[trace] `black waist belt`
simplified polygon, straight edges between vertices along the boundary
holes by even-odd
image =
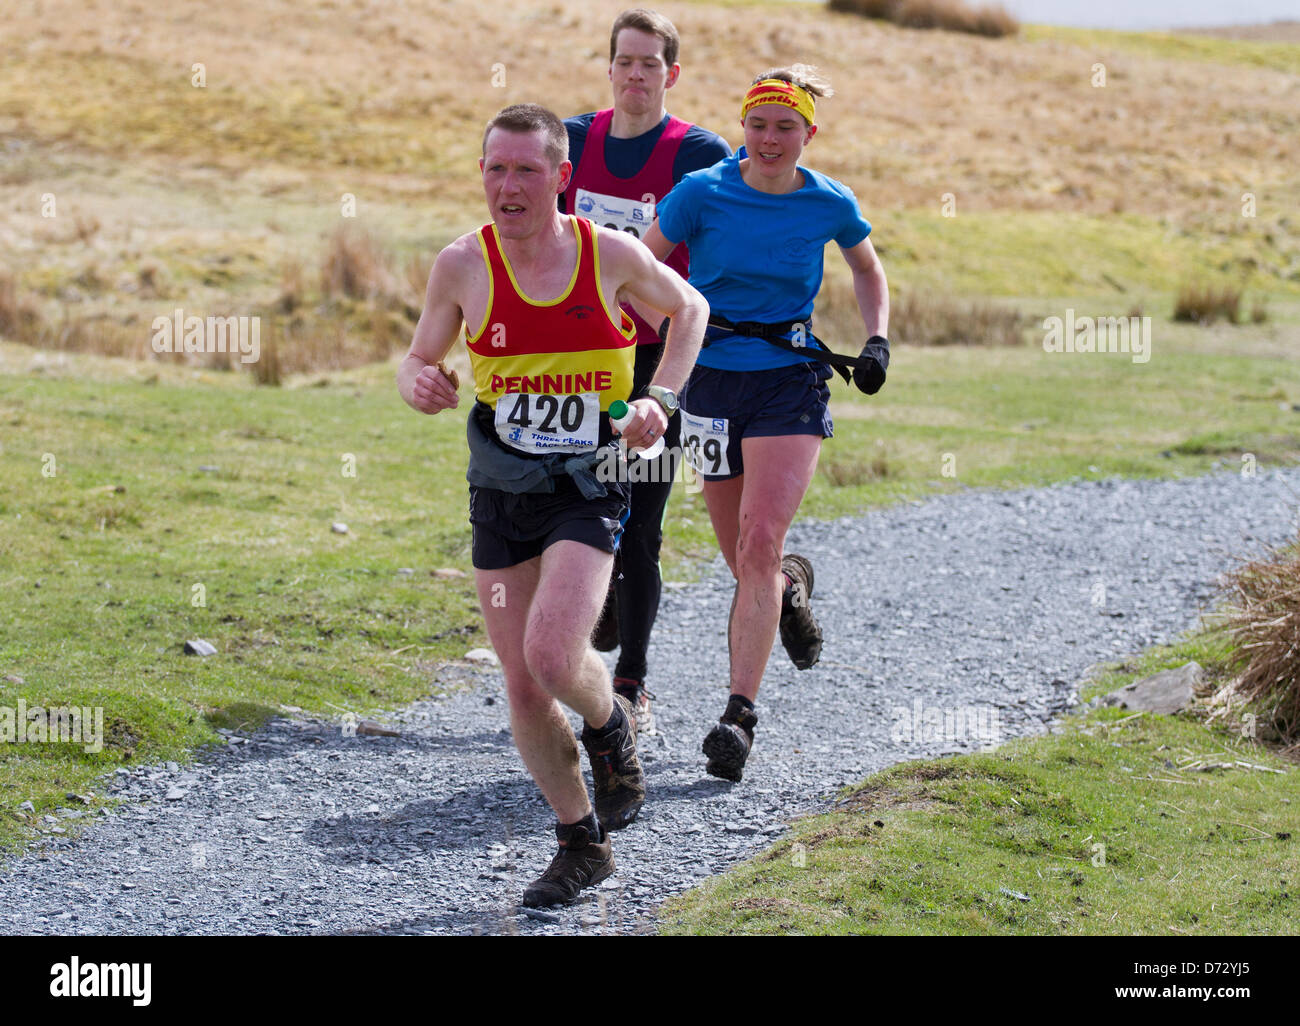
[[[869,362],[861,357],[850,357],[832,351],[823,341],[813,334],[811,319],[770,323],[746,321],[734,322],[718,314],[710,313],[708,325],[736,335],[756,337],[780,349],[830,365],[842,376],[847,383],[851,383],[851,370]],[[802,345],[784,336],[797,329],[802,329],[806,340]],[[665,318],[660,327],[660,338],[666,338],[669,320]],[[713,342],[707,336],[701,346],[706,348]]]

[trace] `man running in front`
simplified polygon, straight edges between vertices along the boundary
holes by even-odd
[[[707,168],[731,155],[731,148],[719,135],[666,113],[665,92],[679,81],[679,36],[672,22],[658,12],[637,8],[620,13],[611,28],[609,73],[614,107],[565,119],[574,174],[560,201],[561,209],[640,238],[655,219],[656,205],[687,173]],[[655,733],[649,693],[646,687],[648,643],[659,607],[662,586],[659,560],[665,511],[675,475],[679,443],[679,418],[670,415],[664,454],[640,469],[631,481],[631,511],[616,558],[613,579],[594,637],[596,648],[607,651],[619,647],[613,687],[632,704],[641,733]],[[651,382],[664,350],[657,330],[631,310],[637,327],[633,395],[654,395],[675,411],[677,395],[653,388]],[[688,274],[688,247],[679,245],[665,262],[685,279]]]
[[[523,904],[534,908],[566,902],[614,872],[609,832],[635,819],[645,798],[644,776],[636,753],[636,725],[629,703],[613,693],[609,674],[589,640],[603,603],[627,508],[627,485],[593,469],[617,450],[608,406],[632,393],[635,326],[617,304],[632,299],[673,319],[655,384],[676,392],[694,364],[709,312],[700,295],[629,236],[559,212],[555,202],[572,175],[564,126],[551,111],[528,103],[501,110],[485,130],[480,168],[492,222],[456,240],[438,255],[428,280],[426,303],[398,377],[400,395],[414,410],[431,415],[458,406],[457,379],[440,365],[464,323],[477,400],[467,419],[473,565],[485,625],[506,677],[512,730],[521,757],[556,815],[559,849],[546,872],[525,890]],[[629,449],[651,445],[668,427],[664,408],[655,399],[632,400],[633,419],[621,431]],[[575,737],[560,704],[580,714],[595,785],[595,810],[582,778]]]

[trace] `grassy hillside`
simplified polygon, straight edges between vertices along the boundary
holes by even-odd
[[[46,343],[147,355],[151,318],[176,308],[251,314],[276,302],[289,278],[301,278],[310,305],[330,234],[344,224],[370,232],[399,271],[413,258],[417,284],[436,248],[484,219],[476,162],[483,121],[510,101],[539,100],[566,114],[607,104],[607,25],[622,3],[432,0],[395,7],[358,0],[233,0],[216,8],[190,0],[167,4],[17,0],[0,43],[0,253],[0,276],[13,276],[16,300],[33,303],[49,326]],[[1300,296],[1300,257],[1294,211],[1300,208],[1300,110],[1294,102],[1300,45],[1195,36],[1168,37],[1037,28],[1000,40],[912,30],[826,11],[818,4],[667,3],[662,6],[682,30],[684,71],[670,108],[739,142],[737,98],[752,76],[769,65],[803,59],[821,65],[839,92],[818,107],[822,129],[806,159],[853,186],[873,224],[894,285],[1000,296],[1110,295],[1122,316],[1134,292],[1167,296],[1185,279],[1206,275],[1279,296]],[[371,321],[338,311],[323,331],[373,333]],[[384,334],[380,347],[396,346],[410,324]],[[1098,63],[1106,65],[1106,86],[1093,85]],[[342,216],[346,196],[355,197],[355,218]],[[1255,217],[1242,216],[1246,193],[1253,197]]]
[[[407,340],[425,267],[436,248],[484,218],[476,165],[482,122],[506,103],[538,99],[567,114],[607,104],[607,25],[622,4],[456,0],[392,5],[351,0],[158,4],[21,0],[9,6],[0,55],[0,336],[14,336],[31,310],[51,346],[145,355],[156,315],[276,312],[263,347],[296,346],[304,372],[276,391],[209,367],[44,352],[0,340],[0,703],[103,705],[110,737],[99,756],[60,746],[0,751],[1,844],[14,845],[36,825],[16,812],[25,798],[43,815],[120,762],[185,756],[222,726],[253,724],[284,706],[327,717],[391,706],[456,682],[445,664],[484,639],[468,570],[463,425],[456,416],[420,419],[399,403],[387,358]],[[1295,69],[1284,59],[1243,62],[1240,40],[1197,40],[1194,57],[1107,36],[1036,30],[1003,41],[897,29],[800,4],[664,3],[683,33],[685,72],[670,107],[738,141],[736,97],[758,70],[797,59],[819,63],[838,87],[807,160],[855,187],[898,296],[992,296],[1028,317],[1023,346],[897,349],[886,390],[871,401],[835,385],[836,431],[802,512],[825,518],[924,493],[1108,475],[1199,473],[1255,456],[1262,471],[1300,456],[1300,248],[1296,244],[1300,128]],[[1044,353],[1041,320],[1070,308],[1094,316],[1152,315],[1153,359]],[[1199,275],[1246,284],[1248,296],[1269,297],[1267,323],[1206,328],[1169,323],[1173,290]],[[319,279],[342,224],[370,234],[361,253],[386,295],[336,295]],[[673,575],[715,550],[699,496],[675,497],[665,552]],[[836,268],[820,314],[846,349],[855,336]],[[198,635],[221,652],[206,661],[180,655],[181,642]],[[1242,192],[1255,194],[1257,218],[1241,217]],[[1097,61],[1109,69],[1104,89],[1089,84]],[[356,218],[341,217],[345,194],[356,199]]]

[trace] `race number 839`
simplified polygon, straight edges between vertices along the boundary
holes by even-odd
[[[726,476],[730,474],[728,458],[728,419],[700,417],[681,410],[681,438],[685,457],[692,467],[700,474]]]

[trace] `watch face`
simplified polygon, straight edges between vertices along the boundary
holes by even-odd
[[[647,390],[648,394],[659,401],[670,415],[678,410],[679,406],[677,395],[674,391],[660,386],[650,386]]]

